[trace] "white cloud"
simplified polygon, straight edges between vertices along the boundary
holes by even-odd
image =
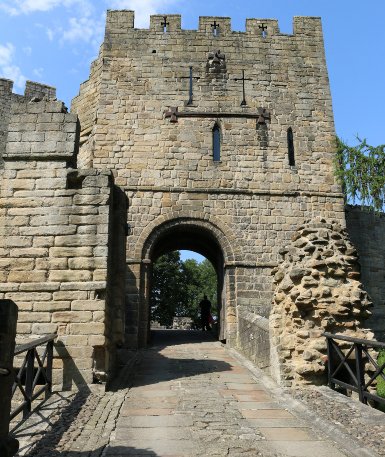
[[[147,28],[149,25],[150,15],[165,12],[165,9],[169,7],[178,3],[178,0],[106,0],[108,7],[112,9],[127,9],[135,11],[135,27],[140,28]]]
[[[47,28],[46,31],[48,38],[51,41],[53,41],[54,36],[54,32],[51,28]]]
[[[35,12],[46,12],[58,7],[68,7],[79,6],[83,14],[90,14],[93,10],[92,2],[89,0],[3,0],[0,4],[0,9],[13,16],[23,14],[27,14]]]
[[[37,80],[41,80],[43,78],[44,68],[41,67],[33,69],[33,74],[39,79]]]
[[[60,30],[61,34],[61,37],[63,41],[75,42],[82,41],[89,43],[96,44],[100,45],[102,39],[104,28],[104,14],[103,18],[98,20],[91,17],[82,17],[80,18],[72,17],[69,19],[68,28]]]
[[[0,44],[0,76],[12,80],[17,88],[23,88],[25,84],[26,78],[22,73],[21,69],[13,62],[15,50],[15,48],[12,43],[7,43],[4,45]]]
[[[11,65],[7,66],[1,67],[0,72],[3,76],[3,77],[11,80],[15,82],[14,83],[15,87],[20,88],[24,88],[25,84],[27,78],[22,74],[20,67],[19,67],[15,65]]]
[[[6,43],[8,44],[2,45],[0,43],[0,67],[7,65],[11,62],[15,47],[10,43]]]
[[[32,55],[32,48],[29,46],[25,46],[24,48],[23,46],[23,51],[25,55],[30,56]]]

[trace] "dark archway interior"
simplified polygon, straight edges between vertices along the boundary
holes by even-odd
[[[207,258],[212,264],[218,273],[223,267],[223,256],[222,251],[216,239],[209,231],[197,226],[191,225],[180,225],[171,228],[161,235],[159,237],[151,253],[151,259],[153,262],[162,255],[168,252],[178,250],[188,250],[196,252]]]
[[[224,258],[222,250],[214,235],[208,230],[202,227],[192,224],[175,225],[169,228],[159,235],[152,248],[150,255],[152,264],[162,255],[175,250],[188,250],[196,252],[207,258],[213,266],[217,274],[217,300],[219,315],[219,327],[225,323],[220,321],[223,314],[222,306],[224,301],[223,299],[224,279]]]

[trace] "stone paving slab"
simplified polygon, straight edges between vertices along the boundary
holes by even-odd
[[[316,448],[320,443],[327,444],[332,451],[327,457],[347,456],[325,437],[321,439],[302,420],[282,406],[260,382],[235,358],[219,343],[215,342],[170,345],[156,351],[144,351],[142,365],[138,367],[130,394],[126,396],[117,424],[115,433],[105,451],[105,455],[116,455],[120,445],[121,455],[133,455],[134,449],[122,454],[122,445],[140,448],[142,453],[149,449],[159,455],[173,454],[190,457],[201,456],[284,456],[305,455],[310,444]],[[277,443],[288,442],[288,454]],[[172,399],[175,403],[164,406],[168,399]],[[137,407],[142,400],[145,406]],[[156,383],[157,375],[162,383]],[[150,407],[153,399],[155,403]]]
[[[186,440],[191,438],[191,433],[189,428],[177,427],[160,427],[154,428],[144,427],[142,428],[138,427],[134,429],[121,429],[116,431],[114,443],[125,441],[127,443],[128,440],[143,439],[161,439],[167,437],[177,440]]]
[[[259,410],[251,409],[241,409],[242,416],[248,419],[293,419],[294,417],[292,414],[285,410],[280,409],[263,409]]]
[[[141,415],[143,416],[124,417],[120,417],[117,423],[117,428],[137,428],[141,428],[148,427],[146,428],[167,427],[188,427],[193,425],[193,421],[191,417],[181,416],[180,415],[176,416],[164,415],[166,416],[155,416]]]
[[[282,455],[289,457],[344,457],[349,454],[342,453],[329,443],[322,441],[308,441],[305,445],[303,441],[279,441],[269,442],[268,447],[265,442],[261,444],[261,455],[264,456],[264,449],[268,452],[274,451]]]
[[[298,407],[298,403],[237,353],[213,341],[198,342],[196,338],[194,343],[186,341],[182,344],[164,343],[141,353],[142,363],[135,365],[135,377],[127,364],[110,392],[96,391],[85,392],[71,397],[60,414],[52,417],[52,428],[44,434],[40,434],[40,442],[29,452],[23,452],[26,457],[114,457],[137,456],[168,457],[257,457],[375,457],[375,453],[340,434],[335,434],[333,424],[326,424],[310,414],[304,406]]]
[[[272,441],[317,441],[316,437],[314,436],[309,428],[296,428],[288,424],[284,427],[283,423],[281,427],[276,425],[269,425],[270,421],[259,422],[257,426],[261,427],[262,434],[264,435],[267,440]]]

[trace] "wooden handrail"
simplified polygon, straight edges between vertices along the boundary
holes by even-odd
[[[14,354],[17,355],[21,353],[25,352],[29,350],[53,340],[57,337],[57,334],[50,334],[45,336],[27,343],[22,344],[16,346]]]
[[[375,348],[381,348],[385,349],[385,343],[369,340],[356,338],[343,335],[336,334],[332,334],[327,332],[323,332],[322,335],[328,338],[350,342],[364,345],[369,346]]]

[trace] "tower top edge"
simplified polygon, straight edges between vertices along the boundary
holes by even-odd
[[[214,29],[219,30],[220,35],[233,32],[249,34],[258,32],[263,28],[268,34],[272,35],[280,33],[278,20],[273,18],[245,18],[246,26],[245,31],[233,30],[231,26],[231,17],[226,16],[199,16],[199,24],[198,29],[182,29],[181,24],[182,18],[182,14],[175,14],[159,13],[150,15],[150,28],[145,28],[135,27],[135,11],[131,10],[117,10],[111,9],[107,10],[106,31],[112,31],[116,33],[131,29],[144,31],[167,32],[183,31],[190,32],[210,32]],[[322,30],[321,25],[321,17],[311,16],[293,16],[293,34],[313,34],[318,31]]]

